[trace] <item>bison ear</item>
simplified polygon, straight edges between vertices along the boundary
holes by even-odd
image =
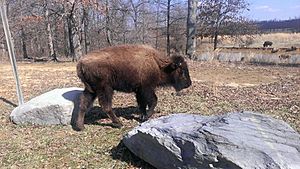
[[[181,56],[175,55],[171,57],[171,63],[166,66],[164,70],[165,70],[166,73],[170,73],[172,72],[181,66],[184,61],[183,57]]]

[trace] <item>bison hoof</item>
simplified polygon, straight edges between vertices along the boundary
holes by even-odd
[[[114,128],[122,128],[123,125],[120,123],[111,123],[111,126]]]
[[[72,128],[76,131],[80,131],[84,130],[85,127],[82,125],[73,125]]]
[[[147,121],[148,120],[148,116],[147,115],[143,115],[140,117],[140,121],[143,122]]]

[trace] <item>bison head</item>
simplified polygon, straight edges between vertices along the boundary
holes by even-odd
[[[171,85],[176,89],[174,90],[179,91],[190,86],[192,82],[191,81],[187,64],[186,62],[182,56],[175,55],[171,57],[171,63],[165,68],[165,72],[168,73],[170,79]]]

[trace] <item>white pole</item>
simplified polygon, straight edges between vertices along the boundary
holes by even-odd
[[[10,59],[12,66],[13,71],[16,83],[16,87],[19,104],[20,105],[21,105],[25,102],[24,101],[21,88],[20,81],[19,81],[17,68],[15,55],[13,42],[12,41],[11,35],[8,23],[8,21],[6,13],[6,5],[5,0],[1,0],[0,3],[0,10],[3,26],[5,34],[8,50]]]

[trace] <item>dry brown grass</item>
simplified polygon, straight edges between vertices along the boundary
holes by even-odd
[[[124,134],[139,123],[129,116],[137,116],[136,103],[133,94],[116,93],[113,101],[115,110],[128,115],[120,117],[125,126],[121,129],[115,129],[107,126],[108,119],[100,119],[97,123],[86,125],[86,130],[82,132],[74,132],[70,126],[16,126],[9,121],[9,114],[14,108],[10,102],[16,104],[14,81],[10,65],[6,63],[1,63],[0,72],[0,79],[1,83],[0,94],[0,168],[141,168],[152,168],[134,156],[125,148],[119,145],[121,139]],[[153,118],[174,113],[192,113],[206,115],[218,114],[233,111],[249,110],[264,113],[287,122],[299,132],[300,128],[300,68],[294,67],[260,66],[246,65],[224,64],[217,62],[201,62],[189,61],[190,69],[193,85],[178,95],[170,88],[158,89],[157,93],[159,98],[157,109],[160,113],[155,114]],[[35,96],[55,88],[76,86],[83,87],[76,76],[74,63],[41,63],[37,64],[19,63],[19,73],[26,101]]]
[[[212,41],[205,37],[202,41],[199,41],[197,49],[194,60],[209,61],[217,60],[222,61],[241,62],[264,64],[290,65],[300,65],[300,33],[271,33],[269,34],[254,35],[253,43],[246,47],[241,47],[239,46],[245,44],[241,41],[235,41],[235,39],[225,36],[219,38],[218,48],[215,50],[213,50],[213,45]],[[262,44],[266,41],[272,41],[273,45],[270,47],[264,48]],[[245,42],[248,36],[242,36],[241,38]],[[293,47],[293,50],[290,48]]]
[[[263,47],[263,43],[266,41],[270,41],[273,42],[272,47],[277,48],[289,48],[293,46],[299,48],[300,48],[300,33],[270,33],[266,34],[259,34],[253,35],[253,43],[247,47],[257,48],[258,47]],[[219,37],[219,40],[218,47],[238,47],[243,44],[241,41],[234,38],[231,38],[227,36],[222,36],[224,37]],[[199,53],[204,52],[209,52],[213,50],[213,46],[212,39],[206,38],[204,38],[201,42],[200,38],[198,41],[198,45],[197,50]],[[246,40],[249,36],[241,36],[240,39],[245,42]]]
[[[269,41],[273,42],[273,43],[272,47],[279,48],[285,48],[283,47],[289,48],[292,46],[294,46],[298,48],[300,48],[300,33],[271,33],[273,34],[268,34],[256,35],[254,41],[254,43],[250,46],[253,47],[262,47],[262,45],[265,41]]]

